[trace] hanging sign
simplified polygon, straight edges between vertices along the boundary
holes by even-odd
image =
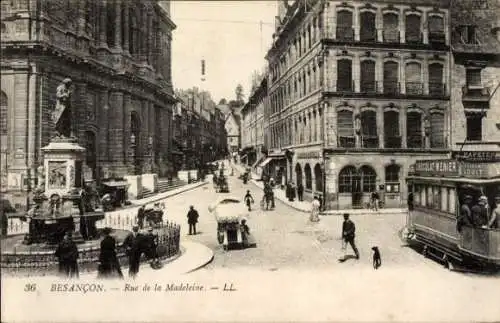
[[[456,152],[452,152],[452,158],[454,159],[466,161],[471,162],[491,162],[500,161],[500,152],[490,151],[460,151]]]

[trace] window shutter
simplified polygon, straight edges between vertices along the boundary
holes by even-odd
[[[354,135],[353,113],[350,111],[344,110],[338,112],[338,116],[337,120],[338,134],[341,137],[353,137]]]
[[[431,114],[430,122],[431,130],[431,147],[434,148],[439,148],[444,147],[444,114],[440,113],[435,113]]]
[[[411,14],[413,15],[407,15],[406,18],[406,40],[410,42],[419,42],[421,39],[421,35],[420,16]]]
[[[377,136],[377,132],[376,113],[373,111],[363,111],[361,115],[361,117],[362,135],[371,137],[372,136]]]
[[[399,113],[395,111],[386,111],[384,114],[384,137],[388,138],[399,137]]]
[[[384,41],[395,42],[399,42],[399,22],[398,15],[392,13],[388,13],[383,16],[384,32]]]

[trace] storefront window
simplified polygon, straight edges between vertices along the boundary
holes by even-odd
[[[448,192],[448,196],[449,200],[448,201],[448,209],[449,213],[454,214],[456,213],[456,191],[454,188],[450,188]]]
[[[420,206],[421,204],[421,195],[420,197],[421,186],[419,185],[415,185],[414,198],[415,205]]]
[[[425,207],[427,205],[426,201],[427,203],[426,196],[426,187],[427,186],[423,185],[422,184],[420,193],[421,201],[421,206]]]
[[[441,187],[441,211],[447,212],[448,210],[448,188],[444,187]]]
[[[441,191],[440,187],[436,186],[433,186],[433,207],[438,210],[442,209],[441,208]]]

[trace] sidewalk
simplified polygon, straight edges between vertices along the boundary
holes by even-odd
[[[341,215],[345,213],[349,213],[353,215],[357,215],[390,214],[407,214],[408,210],[405,208],[390,208],[388,209],[380,209],[376,212],[371,210],[363,209],[351,209],[333,210],[329,210],[321,212],[321,215]],[[275,189],[274,192],[276,198],[285,204],[296,210],[301,212],[308,213],[311,211],[311,202],[294,200],[293,202],[288,200],[286,197],[285,191],[280,189]],[[254,178],[259,178],[261,177],[253,172],[251,174],[252,179],[250,180],[253,184],[262,189],[264,188],[263,182],[255,180]],[[231,163],[231,167],[241,173],[245,172],[245,167],[237,164]]]
[[[130,200],[133,206],[143,205],[156,202],[156,201],[164,199],[169,197],[174,196],[187,191],[200,187],[209,183],[208,181],[201,181],[196,183],[188,184],[183,186],[163,193],[159,193],[154,195],[147,198],[140,199],[134,200]]]

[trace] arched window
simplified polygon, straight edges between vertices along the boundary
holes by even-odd
[[[422,148],[423,141],[422,134],[422,120],[421,113],[413,111],[407,113],[407,148]]]
[[[444,95],[445,91],[444,85],[443,82],[443,65],[438,63],[434,63],[429,65],[428,70],[429,68],[429,94],[432,95]]]
[[[419,95],[423,94],[423,85],[421,81],[421,65],[416,62],[411,62],[406,65],[406,93],[413,95]]]
[[[366,110],[361,113],[361,125],[362,143],[362,147],[367,148],[378,148],[377,123],[376,116],[376,112],[371,110]]]
[[[376,190],[376,173],[372,167],[368,166],[365,166],[361,167],[360,172],[362,183],[362,191],[366,193],[368,193],[372,192]]]
[[[372,42],[376,41],[377,35],[375,23],[375,14],[369,11],[365,11],[365,12],[360,13],[360,21],[361,19],[360,28],[360,41],[371,42]]]
[[[372,93],[376,92],[375,71],[375,62],[371,60],[365,60],[361,62],[361,92],[368,93]]]
[[[400,171],[400,167],[399,165],[391,164],[393,165],[388,165],[385,169],[385,182],[386,192],[391,193],[399,193],[400,191],[400,182],[399,177]]]
[[[444,44],[445,42],[444,21],[442,17],[434,15],[432,15],[428,17],[429,43],[435,43]]]
[[[353,20],[352,13],[351,11],[345,10],[341,10],[337,12],[337,21],[336,38],[339,40],[343,40],[350,41],[354,40]]]
[[[406,33],[406,42],[413,43],[419,43],[422,41],[421,28],[421,19],[419,15],[414,14],[410,14],[406,16],[405,35]]]
[[[297,186],[301,184],[302,184],[303,180],[302,179],[302,169],[300,164],[298,163],[297,162],[295,169],[296,176]]]
[[[349,110],[342,110],[337,112],[337,120],[338,142],[338,146],[346,148],[351,148],[355,146],[354,127],[353,112]]]
[[[316,191],[318,192],[322,192],[323,190],[323,173],[320,164],[316,164],[314,168],[315,180]]]
[[[384,42],[394,43],[398,43],[400,42],[399,35],[400,37],[399,24],[399,18],[397,14],[393,13],[386,13],[383,17],[383,34]]]
[[[337,91],[340,92],[350,92],[353,90],[352,83],[353,85],[352,76],[352,64],[351,60],[347,59],[340,59],[337,63]]]
[[[398,94],[399,92],[399,66],[397,62],[392,61],[388,61],[384,63],[384,75],[383,83],[384,93],[387,94]]]
[[[309,164],[306,164],[304,168],[305,178],[305,188],[311,190],[312,190],[312,175],[311,168]]]
[[[3,135],[7,135],[8,115],[8,99],[6,94],[2,91],[0,94],[0,135],[5,136]]]
[[[121,27],[115,25],[115,19],[116,13],[113,2],[108,2],[103,4],[103,9],[106,10],[107,14],[106,35],[107,43],[110,48],[115,46],[115,40],[116,28]]]
[[[340,171],[339,176],[339,193],[351,193],[353,190],[353,177],[356,176],[357,172],[355,167],[353,166],[346,166]]]
[[[396,111],[390,110],[384,112],[384,137],[385,143],[384,148],[401,148],[401,140],[399,126],[399,113]]]
[[[433,112],[430,117],[430,125],[431,129],[430,134],[430,144],[431,148],[445,148],[444,133],[444,114],[439,112]]]

